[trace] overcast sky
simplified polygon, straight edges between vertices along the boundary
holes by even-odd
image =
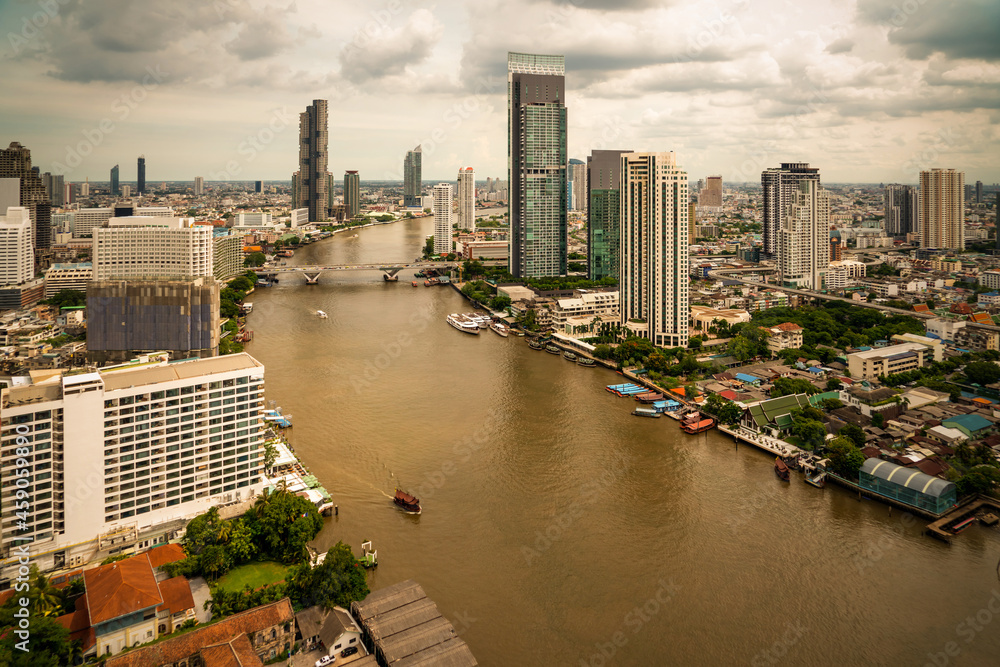
[[[222,0],[0,0],[0,142],[19,141],[31,149],[35,165],[73,180],[107,180],[110,167],[119,162],[122,182],[136,179],[136,156],[145,154],[148,180],[288,179],[297,166],[298,113],[315,98],[329,99],[330,168],[339,182],[345,169],[357,169],[365,179],[401,179],[404,152],[422,143],[424,180],[454,179],[459,167],[474,166],[478,179],[506,176],[506,52],[565,54],[570,157],[584,158],[595,147],[675,152],[692,179],[720,173],[726,181],[759,180],[760,170],[783,161],[809,161],[827,182],[916,182],[919,170],[936,166],[964,169],[967,181],[1000,182],[1000,45],[1000,2],[993,0],[723,0],[719,2],[635,0],[395,0],[366,2]]]

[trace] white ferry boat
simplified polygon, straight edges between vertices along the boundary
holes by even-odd
[[[474,313],[470,313],[465,315],[466,318],[475,323],[481,329],[487,329],[492,321],[489,316]]]
[[[319,309],[316,313],[319,318],[324,319],[328,318],[328,316],[324,311],[320,310]]]
[[[503,337],[508,337],[509,333],[509,330],[507,326],[501,322],[498,321],[490,324],[489,327],[492,331]]]
[[[461,314],[451,314],[446,319],[449,324],[460,331],[471,334],[479,335],[479,328],[478,324],[470,319],[465,315]]]

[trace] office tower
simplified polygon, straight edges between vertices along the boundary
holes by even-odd
[[[885,186],[884,195],[884,230],[888,235],[897,236],[904,236],[909,233],[918,231],[918,190],[913,186],[897,184],[890,184]]]
[[[829,261],[831,262],[843,260],[843,250],[840,237],[838,231],[838,235],[830,237],[830,248]]]
[[[587,210],[587,188],[586,181],[587,169],[586,165],[582,160],[576,159],[570,159],[568,163],[568,173],[569,185],[572,191],[572,196],[568,198],[570,208],[575,211],[583,211]]]
[[[688,230],[689,199],[687,173],[678,166],[673,152],[627,153],[621,156],[621,230],[619,272],[621,323],[636,334],[662,347],[687,347],[689,323]]]
[[[19,285],[34,278],[34,261],[32,228],[29,210],[25,207],[8,207],[5,216],[0,216],[0,285]]]
[[[202,196],[204,193],[204,180],[202,176],[197,176],[194,180],[194,196]]]
[[[788,203],[779,233],[778,267],[781,284],[786,287],[802,289],[821,290],[823,286],[823,278],[829,268],[830,243],[829,224],[830,211],[828,194],[820,185],[818,180],[802,179],[787,193]]]
[[[137,160],[137,185],[136,192],[139,196],[146,194],[146,165],[144,156],[139,156]]]
[[[983,185],[982,181],[976,181],[975,186],[975,201],[977,204],[984,203],[983,194]]]
[[[567,111],[565,104],[565,65],[563,56],[508,53],[508,163],[510,215],[510,273],[519,278],[565,275],[567,271]]]
[[[721,176],[710,176],[706,179],[704,188],[700,193],[698,199],[698,205],[702,207],[721,208],[723,204],[723,184]]]
[[[450,183],[441,183],[433,187],[434,221],[434,253],[452,253],[452,228],[453,220],[452,209],[453,189]]]
[[[63,199],[62,204],[63,206],[68,205],[74,203],[72,183],[64,183],[63,188]],[[63,178],[62,176],[59,176],[59,180]]]
[[[422,181],[422,147],[419,145],[412,150],[407,152],[404,161],[404,207],[421,207]]]
[[[761,177],[763,200],[762,250],[769,257],[777,257],[779,246],[779,233],[786,210],[798,183],[802,180],[820,180],[819,169],[809,167],[808,163],[782,163],[780,167],[768,169],[762,172]]]
[[[486,193],[490,193],[494,192],[493,180],[491,177],[487,177],[486,182]]]
[[[326,100],[317,99],[300,114],[299,165],[293,208],[308,208],[311,222],[327,220],[329,208],[328,195],[328,113]]]
[[[618,278],[620,250],[621,208],[620,194],[621,158],[622,154],[632,152],[628,150],[594,150],[587,159],[586,192],[588,224],[588,270],[590,280],[600,280],[606,278]]]
[[[467,167],[459,170],[457,181],[457,205],[456,226],[460,229],[475,231],[476,227],[475,208],[476,199],[475,180],[475,174],[472,167]]]
[[[344,202],[346,209],[347,216],[352,219],[360,214],[360,179],[358,171],[346,171],[344,178]]]
[[[119,196],[121,193],[120,189],[119,170],[119,165],[115,165],[111,170],[110,175],[110,194],[113,196]]]
[[[66,202],[64,176],[62,175],[55,175],[47,172],[42,175],[42,181],[48,198],[51,205],[55,207],[63,206]]]
[[[951,169],[935,169],[920,172],[919,214],[920,244],[921,248],[953,249],[964,250],[964,173]]]
[[[32,168],[30,151],[17,142],[11,142],[8,149],[0,149],[0,210],[6,211],[10,206],[27,208],[31,217],[33,233],[33,243],[36,268],[45,268],[51,247],[51,205],[43,182],[36,169]]]
[[[262,181],[257,180],[259,181],[255,181],[255,193],[262,193],[263,186]]]
[[[89,176],[87,177],[84,184],[81,184],[81,188],[80,193],[81,198],[85,198],[90,196]]]
[[[135,365],[80,374],[57,374],[41,383],[2,389],[0,396],[4,417],[0,431],[0,455],[4,460],[27,459],[33,504],[23,528],[7,518],[8,507],[14,507],[16,466],[0,468],[0,486],[5,519],[0,527],[0,553],[7,558],[17,545],[32,544],[32,562],[42,570],[79,566],[110,549],[132,551],[142,542],[168,541],[181,524],[177,520],[203,513],[212,506],[245,499],[262,490],[264,435],[262,416],[264,401],[264,366],[243,352],[214,359]],[[9,580],[18,567],[16,558],[6,561],[1,577]],[[23,457],[16,451],[30,434],[31,456]],[[223,419],[219,406],[224,402],[230,412]]]
[[[121,186],[122,190],[122,197],[128,199],[131,195],[131,187],[128,183]]]
[[[142,217],[110,217],[105,226],[92,228],[94,280],[104,280],[134,278],[182,278],[213,275],[213,228],[209,226],[193,226],[193,218]]]

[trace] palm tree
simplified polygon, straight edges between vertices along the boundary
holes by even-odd
[[[37,567],[33,566],[34,581],[31,584],[33,591],[34,602],[36,611],[45,616],[57,615],[61,612],[63,599],[60,591],[53,585],[48,577],[38,572]]]

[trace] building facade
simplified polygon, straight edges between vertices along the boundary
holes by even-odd
[[[723,182],[721,176],[708,176],[705,182],[705,186],[699,194],[698,202],[698,206],[704,208],[721,209],[723,204]]]
[[[243,273],[244,269],[243,241],[241,236],[229,233],[213,236],[213,274],[216,279],[222,281],[230,280]]]
[[[793,288],[819,290],[823,288],[823,280],[829,266],[829,200],[826,190],[821,187],[818,180],[804,179],[799,182],[796,188],[787,194],[788,204],[779,234],[778,257],[779,276],[782,286]]]
[[[120,172],[119,165],[116,164],[110,171],[110,192],[111,196],[121,196],[120,181]]]
[[[632,151],[624,150],[595,150],[587,158],[587,177],[588,263],[589,279],[596,280],[618,277],[620,245],[621,213],[621,155]]]
[[[137,195],[141,195],[146,194],[146,165],[144,156],[139,156],[137,159]]]
[[[346,171],[344,178],[344,201],[347,217],[354,218],[360,214],[360,179],[358,171]]]
[[[510,273],[519,278],[565,275],[567,271],[567,112],[565,105],[565,57],[516,53],[508,53],[508,152],[510,219]]]
[[[964,173],[951,169],[934,169],[928,171],[921,171],[920,176],[919,211],[920,241],[921,248],[952,249],[965,250],[964,229]]]
[[[0,285],[20,285],[33,279],[35,274],[32,226],[29,209],[25,207],[7,207],[5,216],[0,216]]]
[[[886,376],[916,369],[924,366],[929,351],[927,347],[918,343],[906,343],[851,354],[847,355],[849,373],[852,378],[871,379]]]
[[[404,178],[403,203],[404,207],[421,207],[422,181],[422,147],[419,145],[412,150],[407,152],[404,161]]]
[[[568,199],[571,210],[578,211],[585,211],[587,207],[587,166],[582,160],[576,159],[570,159],[568,163],[568,176],[571,193]]]
[[[621,156],[621,228],[619,273],[621,324],[661,347],[687,347],[689,326],[688,265],[688,190],[687,173],[678,166],[673,152],[659,153],[626,153]]]
[[[72,290],[86,292],[87,285],[93,276],[93,267],[91,263],[63,264],[53,264],[45,273],[45,299],[51,298],[63,290]]]
[[[12,142],[7,149],[0,149],[0,181],[10,179],[11,192],[4,195],[4,188],[0,187],[0,211],[5,211],[10,206],[27,208],[31,219],[34,256],[36,268],[46,268],[51,246],[51,204],[41,177],[32,167],[30,150],[16,142]]]
[[[468,230],[474,232],[476,228],[475,207],[476,202],[475,173],[473,167],[467,167],[459,170],[457,181],[457,204],[456,225],[459,229]]]
[[[887,234],[894,236],[904,236],[910,233],[917,233],[919,224],[918,211],[919,198],[917,189],[913,186],[897,184],[890,184],[885,187],[884,194],[884,229]]]
[[[308,208],[311,221],[316,222],[326,220],[328,216],[328,184],[330,174],[328,170],[328,107],[327,100],[317,99],[300,114],[299,143],[299,168],[293,208]]]
[[[109,219],[108,226],[92,229],[93,243],[92,258],[95,280],[138,278],[181,278],[201,276],[213,277],[213,227],[193,225],[193,218],[122,217]]]
[[[780,167],[764,170],[761,175],[763,206],[762,251],[770,257],[776,257],[779,251],[781,226],[788,206],[799,182],[803,180],[820,180],[819,169],[809,167],[808,163],[782,163]]]
[[[195,196],[202,196],[204,193],[204,178],[200,176],[196,176],[194,180],[193,190]]]
[[[452,252],[452,230],[453,226],[452,187],[451,183],[440,183],[433,188],[434,230],[434,252],[439,254]]]

